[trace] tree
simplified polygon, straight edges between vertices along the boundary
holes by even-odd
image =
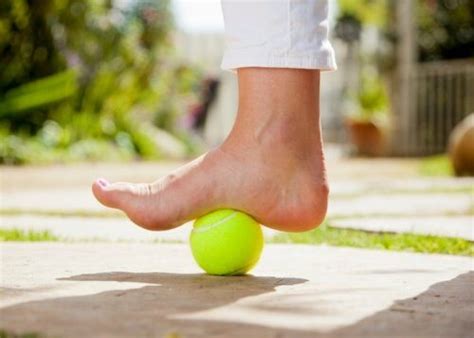
[[[474,1],[470,0],[418,0],[417,14],[418,30],[418,39],[419,61],[426,61],[466,58],[474,56]]]
[[[143,157],[156,157],[159,152],[138,124],[144,121],[157,122],[174,133],[175,121],[180,112],[182,96],[191,94],[195,87],[188,82],[197,81],[197,71],[173,62],[173,51],[169,36],[173,23],[168,0],[137,0],[124,7],[111,0],[17,0],[0,2],[0,113],[0,126],[12,133],[35,135],[41,131],[47,121],[53,120],[67,135],[63,147],[85,139],[103,139],[131,149]],[[55,100],[47,101],[48,85],[62,78],[60,74],[71,75],[70,69],[77,75],[76,89],[72,95],[58,103],[58,94]],[[17,103],[23,99],[31,103],[32,94],[25,89],[34,89],[36,97],[42,96],[37,105]],[[15,104],[11,104],[13,96]]]

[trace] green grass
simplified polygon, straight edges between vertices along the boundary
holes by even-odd
[[[422,160],[419,166],[419,174],[423,176],[453,176],[454,173],[450,159],[447,155],[443,154],[444,155],[438,155],[429,157],[422,159]]]
[[[35,332],[29,333],[17,334],[10,332],[2,330],[0,330],[0,338],[38,338],[43,337],[38,333],[33,333]]]
[[[271,243],[288,243],[311,244],[325,244],[333,246],[340,246],[361,248],[416,252],[423,253],[434,253],[458,255],[474,256],[474,243],[463,239],[410,234],[380,233],[374,233],[357,230],[335,228],[324,224],[316,229],[308,232],[300,233],[282,233],[271,239]]]
[[[474,256],[474,243],[463,239],[422,235],[408,234],[382,233],[375,233],[358,230],[334,228],[326,224],[325,224],[314,230],[302,233],[282,233],[270,239],[270,243],[320,244],[325,244],[333,246],[353,247],[360,248],[415,252],[424,253],[434,253],[469,256]],[[103,239],[94,239],[70,240],[56,236],[47,230],[42,231],[28,230],[12,229],[0,229],[0,242],[12,241],[23,242],[53,241],[72,242],[110,242]],[[139,241],[147,243],[179,243],[179,241],[171,241],[157,240],[151,238],[150,241]]]
[[[0,242],[43,242],[52,241],[56,242],[79,243],[101,242],[104,243],[110,242],[117,243],[139,243],[170,244],[178,244],[183,243],[182,241],[156,238],[150,237],[150,240],[111,240],[99,237],[81,238],[70,238],[57,236],[48,230],[26,230],[14,228],[0,228]]]
[[[0,209],[0,215],[10,216],[25,215],[34,215],[48,217],[79,217],[102,218],[123,218],[126,216],[124,214],[117,211],[111,211],[103,210],[105,211],[82,210],[53,210],[31,209],[26,209],[9,208],[5,209]]]
[[[16,229],[12,228],[13,229],[0,229],[0,242],[12,241],[31,242],[54,241],[60,241],[61,239],[50,232],[51,231],[45,230],[41,231]]]

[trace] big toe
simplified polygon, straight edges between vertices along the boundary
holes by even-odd
[[[92,190],[94,195],[99,202],[108,207],[122,209],[126,208],[126,204],[136,192],[136,188],[134,184],[123,182],[111,183],[102,178],[95,181],[92,186]]]

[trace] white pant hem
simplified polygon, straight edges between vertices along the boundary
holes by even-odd
[[[317,69],[323,71],[335,71],[337,66],[331,53],[321,53],[309,56],[277,56],[253,55],[247,52],[242,54],[237,53],[225,52],[221,66],[222,69],[234,71],[239,68],[252,67],[279,68],[313,69]]]

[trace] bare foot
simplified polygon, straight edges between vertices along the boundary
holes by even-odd
[[[237,121],[227,140],[219,147],[212,150],[163,178],[151,184],[109,183],[102,179],[95,181],[92,188],[97,199],[106,206],[123,210],[133,222],[148,230],[164,230],[173,228],[213,210],[221,208],[230,208],[243,211],[251,215],[262,224],[279,230],[290,231],[305,231],[318,226],[326,215],[328,191],[319,125],[319,111],[315,93],[319,86],[319,73],[307,71],[282,70],[276,74],[253,69],[253,73],[239,71],[240,105]],[[281,96],[274,88],[269,92],[278,96],[268,101],[261,96],[257,103],[254,98],[242,94],[242,86],[246,80],[254,80],[257,74],[260,87],[262,80],[271,80],[275,76],[286,83],[301,80],[304,88],[287,88]],[[254,83],[246,84],[256,92],[263,90]]]

